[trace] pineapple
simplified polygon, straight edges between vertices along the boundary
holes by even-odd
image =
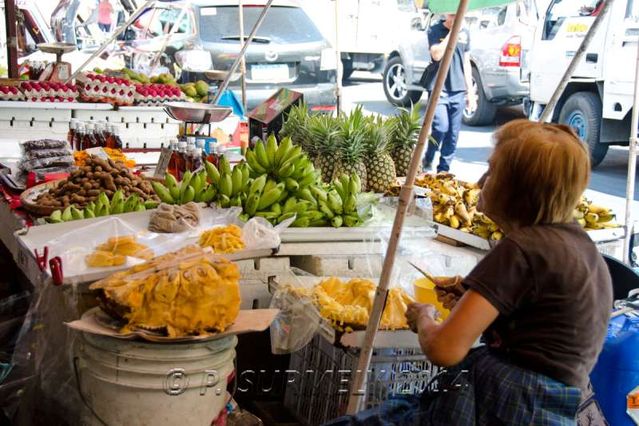
[[[308,131],[309,123],[311,117],[307,105],[304,103],[292,107],[287,116],[278,135],[280,140],[286,137],[290,137],[294,144],[302,146],[302,148],[312,159],[316,154],[313,150],[313,146],[311,136]]]
[[[398,116],[390,118],[387,121],[390,128],[390,142],[392,147],[391,154],[395,165],[397,176],[403,177],[407,174],[419,133],[421,129],[419,110],[413,107],[410,111],[406,110],[402,110]]]
[[[389,152],[390,148],[389,139],[389,128],[379,116],[376,120],[370,120],[368,128],[368,137],[366,143],[367,153],[366,157],[367,179],[367,184],[368,190],[379,193],[385,193],[396,181],[396,171],[394,162]]]
[[[321,176],[323,181],[327,183],[331,182],[335,164],[337,160],[337,142],[338,138],[339,122],[334,118],[329,115],[314,115],[309,119],[308,128],[311,142],[313,147],[312,150],[317,154],[314,159],[314,164],[317,169],[321,170]]]
[[[361,105],[350,113],[352,114],[340,117],[340,128],[337,134],[337,147],[338,159],[335,164],[333,172],[332,179],[334,180],[345,174],[350,176],[354,173],[360,177],[362,184],[362,190],[366,192],[367,186],[367,171],[363,160],[366,153],[367,125],[367,121],[362,112]]]

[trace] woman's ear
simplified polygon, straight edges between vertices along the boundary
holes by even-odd
[[[488,176],[489,171],[486,171],[480,178],[477,182],[477,186],[478,185],[480,189],[483,189],[484,184]]]

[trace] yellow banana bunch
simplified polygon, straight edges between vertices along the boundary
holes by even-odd
[[[481,191],[477,184],[458,181],[451,173],[438,173],[436,174],[426,174],[416,179],[416,184],[430,189],[433,208],[433,217],[435,222],[488,239],[501,239],[503,235],[494,222],[481,213],[477,212],[477,205]]]
[[[620,226],[618,223],[614,222],[615,215],[610,208],[592,203],[586,197],[582,197],[579,203],[573,212],[573,216],[578,223],[587,230],[596,230],[601,229],[616,228]]]

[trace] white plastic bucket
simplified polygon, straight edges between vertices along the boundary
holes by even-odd
[[[226,383],[234,368],[236,337],[231,336],[207,342],[172,344],[129,341],[83,333],[77,344],[75,361],[79,380],[79,389],[87,404],[99,420],[99,424],[104,423],[109,426],[124,425],[136,426],[141,425],[210,425],[227,403]]]

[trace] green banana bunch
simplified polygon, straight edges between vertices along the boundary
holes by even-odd
[[[372,216],[372,207],[368,206],[359,213],[357,198],[361,191],[361,181],[357,175],[353,174],[352,176],[342,176],[334,181],[329,185],[320,185],[316,184],[296,192],[297,199],[288,199],[284,205],[283,212],[295,211],[297,215],[295,220],[291,226],[295,227],[318,226],[332,226],[338,228],[343,226],[350,227],[360,226]],[[299,203],[304,203],[300,210]]]
[[[228,160],[225,156],[220,156],[219,168],[207,161],[205,164],[206,173],[212,185],[215,189],[215,194],[210,201],[216,202],[220,207],[225,208],[233,206],[241,206],[248,197],[249,187],[251,185],[250,176],[250,169],[247,162],[243,162],[232,168]]]
[[[146,201],[142,200],[138,194],[133,194],[126,198],[121,190],[117,190],[110,200],[105,193],[101,193],[95,202],[91,202],[83,209],[79,209],[74,206],[70,206],[63,210],[57,210],[51,213],[47,220],[50,223],[58,223],[107,216],[113,214],[126,213],[139,211],[143,211],[156,208],[159,204],[158,202],[151,200]]]
[[[219,182],[220,178],[219,171],[211,163],[205,162],[205,169],[194,174],[189,171],[185,172],[182,181],[178,182],[171,174],[167,173],[163,184],[159,182],[152,182],[154,191],[161,201],[167,204],[185,204],[192,201],[211,203],[217,194],[216,183],[209,184],[209,180],[212,182]]]
[[[312,162],[299,146],[294,145],[292,141],[289,137],[282,139],[279,145],[274,135],[268,137],[266,142],[258,140],[254,148],[247,150],[245,155],[247,163],[250,168],[251,177],[255,179],[265,174],[279,182],[287,181],[287,189],[294,192],[318,182],[320,175],[315,169]]]

